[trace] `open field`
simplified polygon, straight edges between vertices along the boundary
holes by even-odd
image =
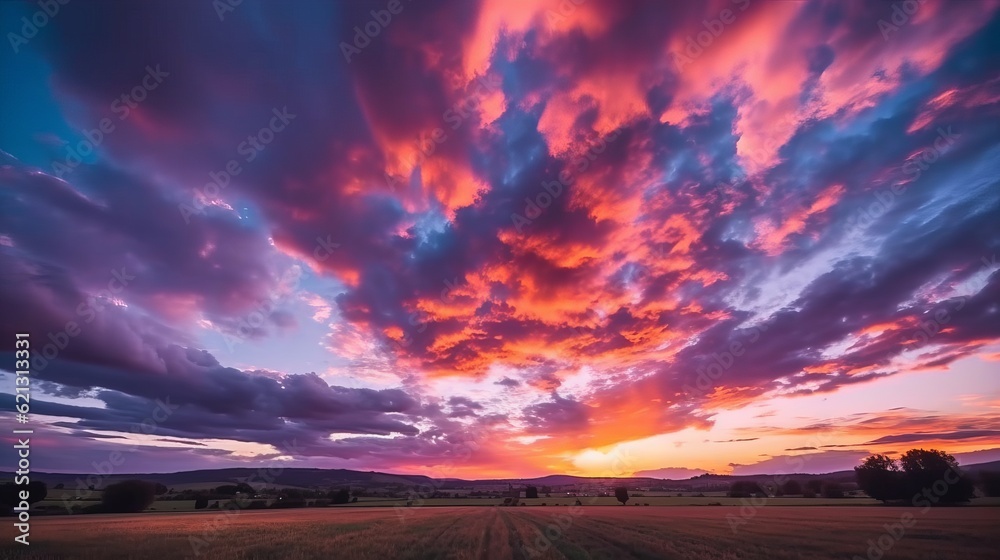
[[[732,498],[723,496],[689,497],[663,496],[648,496],[629,499],[627,507],[638,505],[663,506],[705,506],[709,505],[740,506],[747,502],[747,498]],[[822,498],[775,497],[768,498],[767,505],[794,506],[851,506],[876,505],[881,503],[870,498]],[[585,505],[616,506],[620,503],[613,497],[552,497],[546,498],[519,499],[529,506],[573,506],[578,499]],[[434,498],[421,501],[415,498],[414,505],[438,506],[492,506],[499,505],[504,501],[500,498]],[[334,507],[356,508],[405,506],[406,498],[371,498],[361,497],[357,503],[342,504]],[[147,511],[194,511],[195,500],[156,500]],[[57,513],[65,511],[67,501],[45,499],[34,507]],[[1000,505],[1000,499],[982,499],[972,502],[976,505]],[[101,503],[97,500],[83,501],[68,501],[70,505],[86,506]],[[209,503],[221,502],[220,506],[225,504],[226,500],[210,500]],[[266,499],[267,504],[275,503],[274,499]]]
[[[761,507],[733,532],[730,520],[741,516],[739,507],[673,507],[587,506],[579,508],[554,506],[502,508],[334,508],[240,512],[227,517],[217,512],[32,518],[31,547],[12,546],[13,526],[3,523],[0,559],[68,559],[97,560],[127,558],[150,560],[203,557],[221,560],[354,558],[359,559],[522,559],[531,558],[608,559],[617,558],[706,560],[841,559],[867,557],[868,539],[892,543],[882,559],[993,559],[1000,546],[1000,508],[941,508],[922,513],[919,508],[869,507]],[[898,540],[886,536],[884,525],[898,523],[906,512],[916,520]]]
[[[662,495],[631,497],[626,507],[631,507],[636,505],[665,506],[741,506],[748,502],[749,498],[731,498],[720,493],[701,497]],[[866,497],[828,498],[774,497],[767,499],[767,506],[880,506],[879,501]],[[573,506],[578,498],[584,505],[613,506],[620,505],[614,497],[557,497],[545,498],[519,499],[529,506]],[[415,499],[413,505],[428,506],[493,506],[501,504],[503,500],[499,498],[435,498],[422,500]],[[358,502],[334,506],[341,508],[391,507],[405,505],[407,500],[403,498],[361,497]],[[35,508],[58,514],[65,512],[67,503],[83,507],[101,503],[97,500],[75,500],[67,502],[56,499],[47,499],[35,504]],[[195,500],[156,500],[148,511],[168,512],[173,511],[194,511]],[[976,498],[966,507],[987,506],[1000,506],[1000,498]],[[226,500],[209,500],[210,505],[218,501],[223,506]],[[262,499],[270,505],[275,499]]]

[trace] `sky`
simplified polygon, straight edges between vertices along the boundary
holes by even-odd
[[[533,0],[318,2],[152,0],[68,2],[51,15],[33,2],[0,4],[0,286],[0,419],[15,426],[15,335],[30,333],[32,469],[105,474],[267,465],[336,468],[475,478],[569,474],[599,476],[826,472],[851,468],[867,455],[930,447],[946,450],[966,464],[1000,459],[1000,2],[660,2]]]

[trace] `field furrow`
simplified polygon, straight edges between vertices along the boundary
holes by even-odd
[[[207,558],[214,560],[316,560],[334,558],[365,560],[407,559],[412,560],[605,560],[627,558],[646,560],[826,560],[877,557],[883,560],[993,560],[1000,545],[1000,507],[941,508],[923,512],[917,508],[867,507],[814,508],[767,506],[751,512],[732,507],[646,507],[585,506],[511,507],[320,508],[303,510],[251,511],[227,515],[219,512],[121,515],[91,515],[32,518],[31,547],[12,545],[13,524],[1,524],[0,560],[87,560]],[[899,523],[905,514],[914,520],[904,528]],[[885,549],[868,552],[872,545]]]

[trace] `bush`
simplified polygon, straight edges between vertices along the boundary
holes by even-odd
[[[132,479],[109,485],[104,489],[102,497],[102,505],[107,512],[116,513],[134,513],[143,511],[152,504],[155,499],[156,484],[144,481]]]
[[[208,499],[204,497],[200,497],[196,499],[194,506],[195,509],[204,509],[208,507]]]
[[[250,502],[246,509],[254,510],[259,509],[267,509],[267,502],[264,500],[255,500]]]
[[[306,500],[300,500],[283,499],[277,500],[271,504],[270,509],[276,509],[302,508],[306,507]]]
[[[525,491],[525,497],[528,498],[538,498],[538,490],[536,487],[532,486],[528,486]]]
[[[330,505],[331,504],[331,500],[324,498],[320,499],[317,499],[312,502],[312,507],[325,507]]]

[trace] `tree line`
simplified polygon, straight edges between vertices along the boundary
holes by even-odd
[[[871,455],[853,470],[859,488],[870,497],[885,503],[907,502],[914,506],[948,505],[967,502],[977,494],[977,482],[960,468],[954,457],[940,450],[911,449],[896,460],[884,454]],[[101,503],[83,507],[81,513],[133,513],[147,510],[159,496],[169,493],[163,484],[139,480],[127,480],[109,485],[103,490]],[[839,498],[845,496],[845,489],[839,482],[813,479],[802,483],[793,479],[771,489],[756,481],[744,480],[733,482],[729,490],[730,497],[797,495],[809,497]],[[286,488],[278,491],[278,498],[269,506],[266,500],[256,500],[240,506],[248,509],[323,506],[356,502],[365,489],[334,488],[325,493]],[[234,485],[224,485],[197,495],[195,509],[208,509],[210,496],[222,499],[255,498],[255,491],[249,484],[242,483]],[[1000,497],[1000,472],[981,472],[978,481],[979,492],[985,496]],[[9,514],[17,504],[18,490],[23,488],[10,483],[0,484],[0,511]],[[30,487],[31,503],[46,498],[47,488],[45,483],[35,481]],[[626,487],[617,487],[614,496],[624,505],[630,498]],[[537,498],[540,492],[534,486],[526,488],[526,498]],[[547,496],[550,488],[542,487],[542,494]],[[220,507],[217,501],[212,507]]]
[[[780,485],[775,485],[769,488],[765,484],[750,480],[736,481],[731,484],[728,493],[728,497],[738,497],[743,498],[765,496],[801,496],[807,498],[814,498],[818,496],[826,498],[841,498],[845,496],[845,490],[842,484],[836,481],[812,479],[802,483],[796,480],[788,480]]]
[[[855,467],[855,475],[860,488],[871,497],[885,503],[907,501],[916,506],[963,503],[975,496],[976,490],[974,482],[959,466],[954,457],[940,450],[911,449],[902,455],[898,461],[884,454],[876,454],[869,457],[859,466]],[[1000,496],[1000,473],[984,473],[981,479],[983,495]]]
[[[897,460],[883,454],[870,455],[861,465],[854,468],[855,479],[859,489],[869,496],[884,503],[908,502],[915,506],[964,503],[976,496],[977,486],[976,481],[961,469],[954,457],[940,450],[910,449]],[[769,486],[753,480],[736,481],[731,484],[728,496],[743,498],[765,496],[799,495],[806,497],[842,498],[846,495],[844,485],[836,481],[812,479],[804,483],[794,480],[787,480],[783,485]],[[1000,498],[1000,472],[982,472],[978,481],[981,495]]]

